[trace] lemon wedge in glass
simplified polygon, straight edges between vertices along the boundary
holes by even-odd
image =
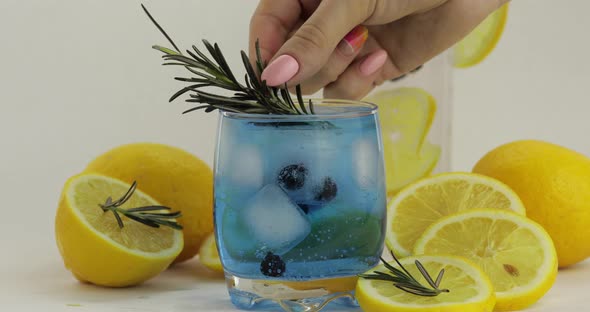
[[[429,93],[420,88],[403,87],[398,89],[381,91],[365,99],[378,105],[384,151],[384,156],[386,168],[386,182],[388,195],[392,196],[404,186],[422,177],[429,175],[437,165],[441,152],[440,146],[432,144],[426,140],[436,112],[436,101]]]
[[[453,66],[460,68],[465,68],[473,66],[484,60],[494,49],[502,35],[507,18],[508,12],[508,2],[491,14],[466,36],[453,47]]]

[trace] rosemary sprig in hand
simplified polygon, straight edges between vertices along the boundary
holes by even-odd
[[[161,210],[171,211],[169,207],[154,205],[127,209],[119,208],[130,199],[136,189],[137,185],[136,181],[134,181],[131,186],[123,196],[116,201],[112,201],[111,197],[107,198],[104,204],[99,204],[100,207],[104,212],[111,211],[114,215],[119,227],[123,229],[124,225],[120,215],[121,214],[128,218],[154,228],[159,228],[161,225],[170,227],[174,229],[181,230],[182,226],[176,222],[171,220],[182,216],[181,215],[180,211],[174,212],[161,212]]]
[[[170,102],[186,93],[190,93],[187,102],[204,104],[193,107],[183,112],[184,113],[202,109],[207,113],[218,109],[233,112],[260,114],[314,114],[312,101],[305,103],[302,96],[300,86],[296,86],[296,95],[297,104],[292,98],[285,84],[285,88],[268,87],[265,81],[260,81],[259,77],[266,65],[261,58],[258,42],[256,42],[256,72],[251,63],[246,53],[241,50],[241,57],[246,70],[245,85],[239,82],[229,67],[219,47],[216,43],[212,45],[206,40],[202,40],[212,59],[208,57],[193,45],[192,50],[186,50],[186,56],[182,52],[170,37],[156,21],[142,3],[142,8],[153,23],[172,45],[173,49],[156,45],[152,47],[163,53],[164,65],[182,66],[195,76],[191,77],[178,77],[174,79],[190,84],[177,92],[170,98]],[[214,87],[234,92],[232,97],[201,91],[206,87]]]
[[[449,292],[449,289],[440,289],[439,287],[444,274],[444,269],[441,270],[434,281],[422,264],[417,259],[414,263],[431,288],[423,285],[416,280],[401,264],[392,252],[391,253],[392,257],[402,270],[396,268],[389,264],[381,257],[381,260],[389,271],[389,273],[374,271],[375,274],[363,274],[359,277],[369,279],[393,282],[393,285],[403,291],[420,296],[430,296],[428,297],[436,296],[444,292]]]

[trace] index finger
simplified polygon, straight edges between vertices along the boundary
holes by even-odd
[[[261,0],[252,17],[250,22],[249,41],[249,53],[250,59],[255,59],[256,52],[255,49],[255,44],[257,40],[259,41],[261,56],[264,61],[269,61],[287,39],[289,34],[297,24],[303,11],[303,9],[299,0]]]

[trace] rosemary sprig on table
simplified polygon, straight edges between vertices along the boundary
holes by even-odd
[[[210,59],[193,44],[192,50],[186,50],[186,56],[182,52],[170,37],[152,16],[142,3],[142,8],[153,23],[171,44],[174,49],[154,45],[153,48],[163,53],[164,65],[182,66],[195,76],[189,77],[175,77],[176,80],[188,83],[188,85],[177,92],[170,98],[170,103],[183,94],[189,93],[189,97],[186,102],[204,104],[195,106],[182,113],[186,113],[202,109],[207,113],[218,109],[233,112],[261,114],[287,114],[292,115],[313,114],[314,110],[312,101],[305,103],[301,94],[300,85],[296,86],[296,103],[292,98],[286,86],[281,88],[267,86],[265,81],[260,81],[259,77],[266,65],[261,56],[258,41],[256,43],[256,72],[246,53],[241,50],[241,56],[246,72],[244,79],[245,85],[239,82],[229,67],[217,43],[211,44],[206,39],[202,41],[211,57]],[[214,87],[234,92],[232,96],[228,96],[202,91],[204,87]]]
[[[389,271],[389,273],[374,271],[375,274],[363,274],[359,276],[368,279],[394,282],[393,285],[403,291],[420,296],[430,296],[428,297],[436,296],[444,292],[449,292],[449,289],[440,289],[439,287],[444,274],[444,269],[441,270],[434,281],[422,264],[418,260],[414,261],[416,266],[431,288],[430,288],[419,283],[401,264],[392,252],[391,253],[392,257],[402,270],[396,268],[388,263],[381,257],[381,260]]]
[[[137,186],[136,180],[134,181],[131,186],[123,196],[116,201],[112,201],[111,197],[107,198],[104,204],[99,204],[100,207],[104,212],[111,211],[114,215],[119,227],[123,229],[124,225],[120,215],[121,214],[130,219],[151,227],[158,228],[161,226],[167,226],[181,231],[182,226],[176,222],[171,220],[182,216],[181,215],[180,211],[174,212],[161,212],[161,210],[171,211],[169,207],[155,205],[124,209],[120,207],[128,201],[132,196]]]

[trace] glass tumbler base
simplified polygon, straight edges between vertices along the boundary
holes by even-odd
[[[313,281],[279,281],[246,279],[234,276],[227,273],[225,275],[227,286],[231,301],[237,308],[247,310],[272,310],[281,309],[288,312],[317,312],[329,305],[335,304],[337,305],[357,308],[358,304],[354,297],[354,277],[347,278],[329,279]]]

